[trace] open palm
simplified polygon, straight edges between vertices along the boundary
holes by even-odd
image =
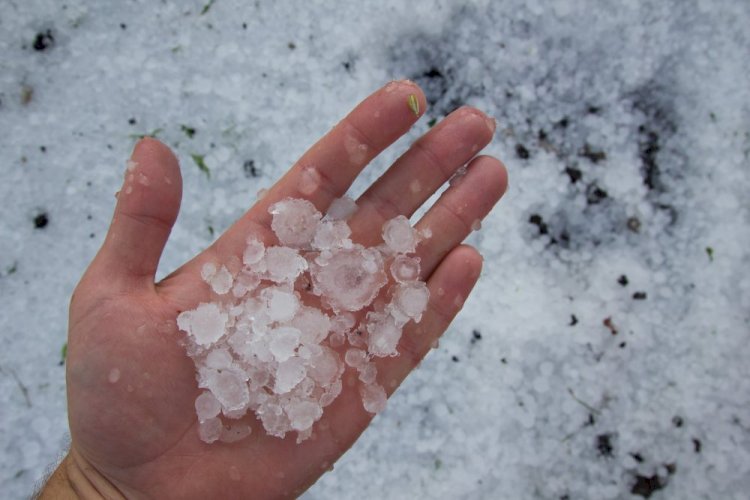
[[[199,439],[194,403],[198,393],[193,362],[185,354],[175,320],[177,314],[209,299],[209,289],[200,279],[200,269],[206,261],[220,262],[242,254],[248,232],[265,235],[267,243],[273,244],[268,206],[284,197],[307,198],[323,213],[332,200],[343,195],[365,165],[409,129],[425,106],[425,96],[413,82],[393,82],[371,95],[312,147],[271,190],[211,246],[158,284],[153,281],[158,262],[178,212],[181,196],[181,180],[178,163],[168,148],[152,138],[138,142],[132,156],[135,166],[127,175],[106,240],[78,286],[71,301],[67,381],[72,448],[71,453],[82,467],[95,472],[125,496],[153,498],[272,498],[298,495],[319,478],[356,440],[373,416],[365,411],[355,382],[356,371],[346,368],[342,392],[313,427],[313,437],[297,445],[292,434],[283,439],[266,435],[260,423],[249,417],[253,431],[247,439],[234,443],[206,444]],[[475,249],[461,244],[475,221],[483,218],[506,190],[507,176],[501,162],[491,157],[474,155],[492,139],[494,122],[474,108],[459,108],[418,140],[357,201],[360,208],[350,221],[353,240],[368,246],[380,243],[382,223],[400,213],[409,217],[462,166],[468,163],[467,175],[446,191],[417,224],[417,229],[429,228],[434,235],[418,246],[422,275],[432,295],[421,323],[406,325],[399,347],[400,357],[376,359],[379,383],[391,394],[428,351],[462,306],[480,273],[482,259]]]

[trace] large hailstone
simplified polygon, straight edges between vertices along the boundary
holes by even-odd
[[[379,290],[387,283],[387,277],[383,268],[383,261],[380,253],[375,250],[358,245],[348,249],[339,249],[331,253],[330,258],[324,260],[318,259],[310,264],[310,270],[315,293],[324,297],[334,311],[357,311],[370,304],[378,294]]]

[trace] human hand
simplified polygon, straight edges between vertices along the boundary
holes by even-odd
[[[307,198],[323,213],[333,199],[342,196],[366,164],[407,131],[425,108],[425,96],[413,82],[392,82],[368,97],[314,146],[271,189],[211,246],[160,282],[153,282],[157,265],[178,212],[181,196],[181,180],[178,162],[168,148],[152,138],[138,142],[131,158],[137,165],[126,177],[105,242],[74,292],[70,308],[67,379],[71,449],[60,472],[76,491],[139,497],[170,498],[272,498],[298,495],[312,484],[352,445],[373,417],[365,411],[355,383],[356,372],[347,367],[342,394],[326,409],[311,438],[297,445],[294,435],[281,439],[267,435],[257,421],[249,438],[236,443],[206,444],[199,439],[194,403],[198,393],[193,362],[185,354],[175,322],[177,314],[208,300],[210,293],[199,274],[203,264],[242,255],[247,233],[266,234],[271,245],[269,205],[286,197]],[[420,244],[416,254],[421,260],[421,273],[431,292],[428,308],[419,324],[408,323],[398,347],[401,356],[375,359],[379,381],[390,395],[423,357],[457,314],[480,274],[482,259],[475,249],[461,244],[475,221],[481,220],[504,193],[508,178],[502,163],[489,156],[472,157],[492,139],[495,123],[475,108],[459,108],[419,139],[357,201],[359,209],[350,221],[352,240],[367,246],[380,244],[383,222],[399,214],[409,217],[464,164],[469,163],[466,175],[439,198],[415,227],[431,230],[433,236]],[[406,105],[412,95],[419,107]]]

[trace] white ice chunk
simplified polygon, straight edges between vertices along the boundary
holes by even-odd
[[[330,348],[322,348],[320,352],[310,360],[308,368],[308,373],[310,377],[321,385],[326,386],[332,383],[334,379],[339,373],[341,367],[338,354]]]
[[[338,378],[331,383],[326,389],[326,390],[320,398],[320,405],[323,407],[327,406],[335,400],[341,392],[342,388],[342,382],[340,378]]]
[[[302,359],[296,357],[292,357],[283,362],[279,363],[275,376],[274,392],[277,394],[283,394],[290,391],[300,382],[305,378],[306,370]]]
[[[351,348],[346,351],[345,356],[345,360],[346,364],[354,368],[358,368],[367,362],[367,356],[364,350],[353,348]]]
[[[235,373],[227,369],[222,371],[214,371],[207,379],[207,387],[221,404],[224,409],[229,411],[242,409],[247,406],[249,399],[249,394],[247,384]]]
[[[402,333],[401,329],[396,324],[393,316],[385,313],[371,312],[367,314],[368,350],[371,354],[380,357],[398,355],[397,346]]]
[[[420,259],[416,257],[411,257],[404,255],[397,255],[391,264],[390,268],[391,274],[395,280],[401,283],[409,281],[413,281],[418,279],[420,274]]]
[[[232,275],[226,267],[222,265],[208,281],[213,291],[219,295],[223,295],[227,293],[231,290],[234,281]]]
[[[206,366],[218,370],[226,369],[231,367],[233,360],[232,356],[226,348],[218,348],[210,351],[206,358]]]
[[[297,431],[303,431],[311,427],[322,415],[322,409],[319,403],[312,401],[301,400],[292,402],[286,406],[286,412],[292,428]]]
[[[343,332],[333,332],[329,337],[329,343],[331,347],[337,348],[343,345],[346,341],[346,334]]]
[[[306,247],[312,240],[322,216],[311,202],[306,200],[287,198],[271,205],[268,212],[273,215],[271,226],[282,245],[288,245],[298,247]]]
[[[177,322],[178,328],[192,336],[197,344],[207,346],[221,338],[225,333],[228,316],[217,304],[211,303],[201,303],[195,310],[182,312],[177,318]]]
[[[306,344],[318,344],[326,338],[331,328],[331,318],[323,312],[316,308],[306,306],[301,308],[290,324],[302,332],[302,336],[301,341]]]
[[[294,355],[296,349],[300,342],[301,333],[298,329],[289,327],[280,327],[273,330],[269,333],[270,338],[269,349],[277,361],[282,362],[288,359]]]
[[[204,281],[208,283],[210,282],[211,278],[215,275],[217,271],[217,267],[215,263],[211,262],[207,262],[202,266],[201,271],[201,276]]]
[[[367,362],[362,364],[359,368],[359,380],[366,384],[371,384],[376,381],[377,373],[377,369],[374,363],[370,362]]]
[[[221,404],[210,391],[204,391],[196,398],[195,407],[199,422],[204,422],[217,416],[221,411]]]
[[[209,418],[199,424],[199,435],[201,440],[207,443],[212,443],[219,439],[219,438],[223,429],[222,421],[218,418]]]
[[[331,319],[331,328],[333,332],[340,333],[345,333],[349,331],[356,323],[356,319],[352,313],[348,312],[345,312],[338,314]]]
[[[355,213],[358,207],[355,201],[347,195],[334,200],[329,207],[325,218],[329,220],[347,220]]]
[[[259,262],[263,258],[265,251],[265,247],[263,243],[253,235],[250,235],[246,241],[247,245],[243,253],[243,262],[246,266],[250,266]]]
[[[285,322],[291,320],[297,312],[300,306],[299,300],[295,293],[290,290],[279,287],[270,287],[265,289],[261,293],[261,297],[264,301],[267,309],[266,311],[271,321]]]
[[[366,349],[368,344],[366,340],[367,332],[362,330],[362,328],[357,328],[347,332],[346,336],[348,341],[351,346],[359,348]]]
[[[284,282],[292,282],[298,277],[300,273],[306,269],[308,265],[306,260],[294,249],[286,247],[271,247],[266,250],[264,262],[268,279],[279,283]]]
[[[360,393],[362,397],[364,409],[370,413],[376,414],[385,409],[387,400],[386,394],[382,386],[375,384],[363,384],[360,388]]]
[[[339,247],[347,247],[351,246],[351,241],[349,237],[351,234],[351,230],[346,222],[337,220],[335,221],[325,221],[321,222],[312,242],[312,247],[321,250],[333,249]]]
[[[311,274],[315,293],[323,296],[329,305],[336,311],[357,311],[371,303],[387,280],[383,267],[382,256],[375,250],[365,248],[360,245],[355,245],[349,249],[340,249],[334,252],[332,258],[326,265],[322,266],[316,263],[311,264]]]
[[[424,282],[420,281],[400,284],[396,289],[394,296],[395,305],[407,316],[415,320],[415,322],[419,322],[423,313],[427,306],[429,299],[429,290]]]
[[[260,406],[257,413],[260,418],[266,432],[270,435],[282,438],[284,437],[285,433],[291,430],[290,422],[286,414],[277,402],[269,400]]]
[[[416,246],[418,242],[418,237],[416,231],[412,227],[408,219],[404,215],[400,215],[384,223],[382,233],[384,242],[394,253],[412,253],[416,250]]]

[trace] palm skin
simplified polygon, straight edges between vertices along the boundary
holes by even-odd
[[[199,268],[207,261],[219,262],[241,254],[248,231],[263,235],[267,244],[273,244],[267,207],[285,196],[309,198],[322,212],[335,197],[341,196],[364,166],[407,130],[419,118],[406,103],[414,95],[422,111],[426,101],[420,89],[411,82],[392,82],[366,99],[296,163],[287,174],[213,245],[157,284],[153,279],[160,256],[180,206],[181,184],[178,163],[166,146],[149,138],[138,143],[131,158],[138,166],[126,175],[107,239],[73,294],[70,310],[67,381],[72,453],[85,468],[129,498],[272,498],[297,496],[314,482],[352,445],[373,417],[363,410],[354,371],[344,372],[344,390],[314,426],[313,438],[296,445],[295,434],[279,439],[268,435],[252,416],[244,417],[254,430],[250,437],[239,442],[206,444],[199,439],[194,404],[198,391],[193,363],[184,352],[175,322],[178,313],[210,299],[207,286],[201,282]],[[461,245],[473,221],[483,218],[506,190],[507,174],[496,158],[473,156],[492,139],[495,124],[475,108],[460,108],[418,140],[358,201],[360,208],[351,221],[354,240],[367,245],[379,244],[382,222],[398,214],[409,216],[462,165],[470,163],[463,181],[450,188],[416,225],[434,234],[417,249],[431,294],[428,309],[419,325],[407,324],[397,357],[377,359],[378,380],[390,394],[428,351],[461,307],[479,275],[482,259],[473,248]]]

